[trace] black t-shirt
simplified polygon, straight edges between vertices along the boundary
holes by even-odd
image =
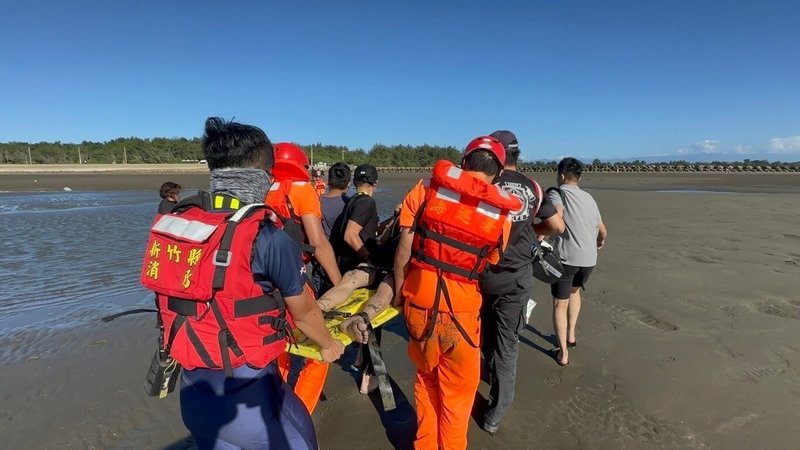
[[[501,187],[521,200],[523,205],[521,209],[511,214],[512,224],[508,246],[504,251],[501,259],[495,267],[506,270],[516,270],[531,262],[531,245],[536,237],[533,227],[534,223],[533,211],[537,203],[536,191],[532,181],[524,175],[516,171],[510,170],[505,170],[498,179],[497,184]],[[547,201],[545,196],[545,200],[535,217],[546,219],[554,215],[557,211],[553,205]]]
[[[368,250],[374,248],[379,219],[376,202],[371,196],[361,193],[357,193],[347,203],[335,223],[331,235],[331,244],[339,262],[339,266],[342,273],[355,268],[361,262],[365,262],[344,239],[345,231],[350,220],[362,226],[360,237],[365,244]]]

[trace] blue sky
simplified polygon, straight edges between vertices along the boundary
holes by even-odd
[[[473,137],[500,128],[516,131],[526,159],[555,158],[565,155],[609,159],[637,156],[705,154],[712,158],[790,159],[800,152],[800,1],[687,1],[541,0],[502,2],[440,1],[305,2],[69,1],[5,0],[0,25],[0,141],[59,141],[106,140],[122,136],[199,136],[206,116],[217,115],[261,126],[274,141],[320,142],[368,148],[377,143],[464,145]]]

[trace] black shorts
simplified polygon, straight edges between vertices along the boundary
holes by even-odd
[[[595,267],[581,267],[571,266],[564,264],[563,267],[564,271],[562,277],[555,283],[551,284],[551,294],[556,299],[569,299],[573,287],[579,287],[585,290],[585,286],[594,268]]]
[[[374,275],[373,281],[368,285],[364,287],[369,290],[376,290],[382,282],[394,284],[393,277],[393,270],[383,267],[378,267],[368,263],[361,263],[355,270],[360,270],[370,274],[370,278]]]

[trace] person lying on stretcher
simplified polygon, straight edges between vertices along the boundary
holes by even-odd
[[[348,202],[333,227],[331,235],[331,243],[337,256],[340,270],[343,274],[341,282],[321,296],[317,301],[322,311],[330,311],[347,301],[356,289],[365,287],[375,291],[362,311],[351,317],[341,324],[340,329],[356,342],[363,344],[368,343],[370,327],[368,323],[389,306],[394,296],[393,259],[400,230],[394,225],[399,212],[399,207],[391,218],[379,224],[377,208],[373,195],[377,184],[377,171],[373,166],[364,165],[356,168],[353,179],[357,192]],[[362,358],[365,362],[365,376],[362,382],[362,393],[368,392],[370,364],[369,353],[362,345]],[[380,338],[376,330],[376,339]]]
[[[392,239],[392,235],[396,230],[395,221],[398,216],[394,215],[379,225],[378,229],[381,234],[374,242],[366,245],[370,247],[375,246],[381,254],[379,259],[384,260],[380,267],[368,262],[362,262],[354,269],[346,272],[339,284],[325,293],[317,302],[323,311],[329,311],[344,303],[353,293],[357,288],[366,287],[375,290],[360,314],[354,315],[342,323],[340,327],[342,331],[347,334],[356,342],[366,344],[368,337],[368,329],[367,322],[372,320],[389,306],[394,295],[394,281],[391,266],[384,264],[393,257],[396,246],[396,239]]]
[[[372,318],[388,306],[393,295],[393,282],[391,278],[393,271],[393,259],[399,234],[394,222],[399,213],[399,206],[392,217],[380,224],[376,204],[373,197],[378,181],[377,169],[370,165],[361,165],[354,170],[353,180],[356,190],[355,195],[349,199],[342,212],[333,225],[330,238],[340,271],[344,275],[339,283],[320,297],[317,302],[323,311],[329,311],[344,303],[356,289],[366,287],[371,290],[376,290],[374,296],[380,297],[370,302],[365,312]],[[384,300],[385,295],[390,297]]]

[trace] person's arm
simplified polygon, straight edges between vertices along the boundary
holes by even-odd
[[[560,234],[564,232],[566,228],[565,223],[561,214],[557,213],[549,217],[534,225],[534,231],[537,236],[556,234]]]
[[[600,219],[599,226],[597,241],[597,248],[601,250],[604,246],[607,235],[607,229],[602,219]]]
[[[360,236],[360,234],[363,228],[360,224],[352,220],[348,220],[344,235],[344,240],[360,257],[365,258],[369,256],[369,253],[365,245]]]
[[[324,232],[321,221],[318,217],[312,214],[303,214],[301,217],[304,229],[310,245],[315,247],[314,257],[320,264],[333,285],[338,284],[341,280],[341,274],[338,267],[333,250]]]
[[[406,196],[398,209],[398,225],[400,228],[400,234],[397,247],[394,258],[394,269],[395,291],[394,299],[392,301],[392,306],[399,306],[403,304],[404,300],[402,293],[402,287],[408,270],[408,266],[411,256],[411,252],[414,236],[412,229],[415,223],[418,212],[423,206],[426,191],[422,179],[409,192]]]
[[[326,327],[322,315],[313,298],[306,289],[304,266],[298,245],[284,231],[266,227],[259,232],[254,248],[251,269],[258,283],[266,293],[274,288],[283,295],[289,313],[298,328],[307,336],[320,345],[323,357],[328,362],[337,359],[344,350],[340,342],[333,339]]]
[[[403,304],[402,287],[406,275],[411,254],[411,250],[414,234],[410,228],[402,228],[400,234],[397,250],[395,255],[394,264],[395,294],[391,304],[394,306],[399,306]]]
[[[341,342],[333,338],[326,326],[322,313],[315,301],[307,291],[303,290],[300,295],[285,297],[285,302],[288,310],[294,320],[296,327],[306,336],[315,342],[320,346],[320,352],[324,362],[330,363],[338,359],[344,351],[344,347]]]
[[[556,210],[556,213],[563,218],[564,205],[561,197],[558,191],[552,191],[547,194],[545,201],[550,203]]]
[[[385,288],[386,284],[382,282],[375,294],[368,299],[367,303],[362,311],[367,317],[367,321],[371,322],[376,317],[390,306],[394,297],[393,280],[387,280],[386,283],[392,283],[391,288]],[[369,327],[363,315],[359,314],[350,317],[340,325],[340,330],[346,333],[356,342],[367,344],[369,333]]]
[[[539,236],[554,234],[562,234],[566,228],[563,218],[563,212],[561,215],[556,207],[549,199],[545,199],[535,217],[541,218],[541,222],[535,225],[534,226],[534,232]]]

